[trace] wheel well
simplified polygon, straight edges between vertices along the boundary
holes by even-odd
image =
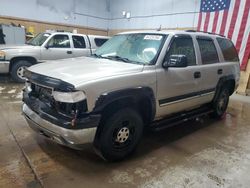
[[[10,70],[11,70],[14,63],[21,60],[24,60],[29,62],[33,64],[32,65],[36,64],[37,60],[33,57],[27,57],[29,56],[25,57],[15,57],[10,60]]]
[[[111,114],[123,108],[125,108],[127,107],[135,109],[142,117],[142,119],[145,125],[149,124],[153,118],[153,107],[149,98],[145,96],[141,97],[136,97],[138,98],[129,97],[123,98],[110,103],[102,110],[102,117],[101,121],[104,120],[105,122],[105,118]]]
[[[234,93],[235,87],[235,80],[231,79],[229,81],[228,79],[225,83],[225,84],[229,90],[230,95],[232,95]]]
[[[101,112],[101,117],[100,124],[97,130],[96,137],[95,135],[95,140],[94,144],[97,149],[98,147],[98,143],[99,137],[102,131],[103,126],[105,123],[105,122],[110,115],[123,108],[129,107],[127,108],[132,108],[139,112],[139,113],[142,117],[142,118],[144,125],[145,126],[146,126],[152,121],[154,114],[154,108],[149,98],[147,97],[136,97],[138,98],[130,97],[123,97],[125,98],[121,98],[110,103],[103,108]]]

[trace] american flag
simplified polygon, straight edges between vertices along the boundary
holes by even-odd
[[[241,70],[245,70],[247,65],[248,60],[250,55],[250,17],[249,19],[250,0],[201,0],[201,3],[199,16],[197,29],[200,31],[210,32],[220,34],[225,36],[231,39],[235,45],[238,52],[241,63]]]

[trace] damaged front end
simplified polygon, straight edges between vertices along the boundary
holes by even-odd
[[[49,128],[39,124],[39,126],[44,133],[44,128],[49,131],[55,132],[56,135],[60,135],[65,140],[70,136],[70,142],[73,143],[82,144],[80,139],[76,137],[74,141],[74,134],[76,133],[71,131],[84,130],[88,130],[88,131],[92,128],[96,129],[99,123],[100,119],[100,115],[94,113],[88,112],[87,104],[87,100],[85,95],[83,91],[76,91],[73,85],[58,79],[48,77],[31,72],[26,69],[25,75],[28,79],[25,85],[26,85],[23,91],[23,101],[26,106],[33,112],[34,112],[34,116],[38,117],[42,120],[50,123],[53,128]],[[32,121],[32,115],[28,115],[31,117],[25,117]],[[27,113],[24,112],[24,115],[28,116]]]

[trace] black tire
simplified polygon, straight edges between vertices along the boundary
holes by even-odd
[[[31,66],[33,64],[26,60],[20,60],[16,62],[14,62],[14,64],[12,66],[11,70],[10,74],[11,72],[11,76],[14,81],[17,82],[21,83],[25,82],[25,79],[21,77],[24,75],[22,75],[23,69]]]
[[[229,101],[229,92],[228,88],[225,87],[221,89],[219,94],[215,100],[214,101],[212,105],[213,109],[213,114],[212,112],[211,117],[219,119],[222,118],[226,111]]]
[[[124,108],[112,114],[107,118],[103,124],[101,122],[101,129],[100,133],[99,138],[96,145],[97,146],[98,154],[106,160],[114,162],[115,161],[119,161],[125,158],[131,154],[135,149],[138,144],[143,132],[143,122],[141,117],[137,111],[130,108]]]

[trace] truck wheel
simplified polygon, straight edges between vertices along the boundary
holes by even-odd
[[[229,99],[229,90],[225,87],[223,88],[222,88],[218,96],[213,103],[213,110],[214,110],[212,114],[210,115],[214,118],[222,118],[222,117],[225,113],[228,105]]]
[[[12,67],[11,72],[11,76],[14,81],[21,83],[25,82],[25,80],[23,76],[23,73],[24,69],[32,65],[31,63],[25,60],[21,60],[16,62],[15,62]]]
[[[101,156],[108,161],[118,161],[123,159],[132,153],[135,149],[138,144],[143,132],[143,122],[141,117],[138,112],[130,108],[126,108],[117,111],[117,112],[109,116],[104,123],[101,128],[100,137],[97,145]]]

